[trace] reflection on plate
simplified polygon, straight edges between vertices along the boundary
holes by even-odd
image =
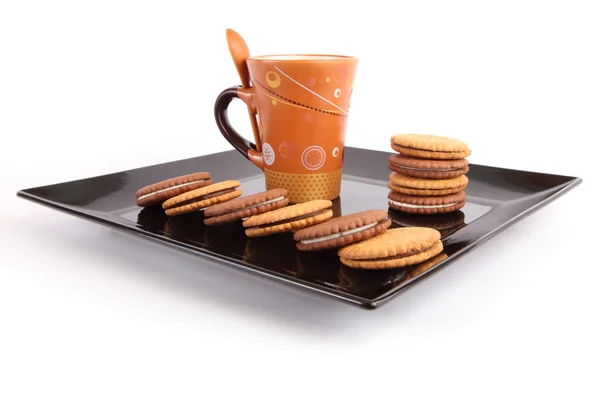
[[[381,286],[391,289],[424,273],[443,261],[449,257],[445,254],[441,253],[436,256],[419,264],[405,267],[376,270],[371,270],[352,268],[345,266],[340,267],[339,271],[340,285],[353,293],[360,292],[362,287],[363,289],[372,285]]]
[[[438,230],[443,238],[466,226],[464,213],[459,210],[454,211],[450,213],[441,214],[423,215],[410,214],[388,208],[388,215],[392,221],[392,228],[397,227],[428,227]]]
[[[409,280],[417,277],[443,261],[448,258],[447,254],[441,253],[431,259],[416,265],[409,267],[406,275],[404,280]]]
[[[141,228],[146,230],[157,231],[164,231],[166,222],[167,224],[168,217],[160,206],[155,206],[151,207],[142,208],[137,215],[137,225]]]

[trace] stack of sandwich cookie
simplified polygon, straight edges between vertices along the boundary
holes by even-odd
[[[173,216],[188,213],[204,209],[212,205],[225,202],[241,196],[242,191],[238,189],[241,183],[235,180],[229,180],[210,185],[205,187],[187,192],[163,202],[162,206],[168,216]]]
[[[315,200],[281,208],[277,210],[267,212],[263,214],[252,216],[244,221],[243,225],[246,229],[246,235],[250,237],[262,236],[298,230],[306,227],[324,222],[332,218],[333,214],[332,208],[332,202],[328,200]]]
[[[389,229],[385,232],[364,241],[352,244],[339,250],[338,254],[342,263],[350,267],[368,269],[382,269],[403,267],[421,263],[434,257],[442,252],[443,248],[440,233],[435,229],[420,227],[400,228]]]
[[[153,184],[147,186],[141,189],[136,192],[136,204],[141,207],[145,207],[162,204],[165,201],[171,198],[190,191],[207,186],[212,184],[211,174],[207,172],[198,172],[191,174],[172,178]]]
[[[286,189],[274,189],[263,192],[239,198],[208,207],[204,212],[205,217],[204,224],[209,225],[218,225],[230,222],[237,221],[256,215],[263,214],[267,212],[285,207],[289,202],[288,193]]]
[[[445,213],[460,209],[465,205],[466,197],[464,190],[467,186],[468,182],[468,178],[463,175],[455,178],[434,180],[428,180],[404,176],[393,172],[389,177],[388,187],[391,191],[388,196],[388,203],[391,208],[401,211],[413,214],[432,214]]]
[[[464,158],[470,155],[471,151],[465,143],[455,139],[432,135],[402,134],[391,137],[391,147],[401,154],[392,154],[389,158],[388,168],[393,171],[389,178],[388,187],[391,191],[388,197],[389,208],[412,214],[434,214],[447,213],[464,207],[466,200],[466,195],[464,191],[468,183],[468,179],[465,175],[469,170],[468,161]]]
[[[294,238],[297,242],[297,249],[303,251],[315,251],[341,247],[349,244],[368,239],[385,231],[391,225],[391,221],[384,210],[369,210],[361,212],[347,215],[328,220],[328,221],[299,230],[294,234]]]

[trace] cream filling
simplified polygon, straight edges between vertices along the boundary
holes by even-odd
[[[463,168],[456,168],[438,169],[434,169],[420,168],[403,166],[396,164],[392,164],[395,166],[402,169],[412,170],[421,171],[441,172],[449,172],[458,170]]]
[[[318,243],[321,242],[349,235],[366,230],[378,224],[380,222],[376,222],[357,228],[342,232],[330,235],[312,239],[301,240],[301,243],[306,244]]]
[[[409,208],[422,209],[428,209],[443,208],[452,206],[458,204],[458,203],[445,204],[441,205],[421,205],[409,204],[395,201],[391,200],[388,200],[389,204],[392,204],[401,207]]]
[[[219,217],[233,213],[246,210],[249,209],[260,207],[260,206],[270,204],[279,201],[284,200],[285,196],[282,196],[269,200],[253,205],[238,209],[235,209],[223,214],[217,215],[213,217]]]
[[[137,199],[140,200],[147,197],[170,190],[194,184],[200,183],[206,181],[206,179],[201,179],[203,180],[199,180],[173,186],[163,189],[158,190],[141,196]]]

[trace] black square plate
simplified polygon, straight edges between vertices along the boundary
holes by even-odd
[[[467,204],[463,209],[443,216],[413,216],[388,209],[394,227],[417,225],[433,227],[441,232],[446,259],[432,266],[425,265],[382,271],[367,271],[351,269],[342,265],[335,250],[310,253],[297,252],[291,233],[267,237],[247,239],[240,222],[210,228],[203,225],[201,212],[168,218],[160,208],[138,208],[135,204],[135,192],[141,187],[172,177],[199,171],[210,171],[214,181],[233,179],[241,180],[244,196],[264,190],[264,180],[261,172],[234,150],[226,152],[74,181],[18,191],[18,196],[64,212],[150,239],[149,243],[161,243],[217,260],[223,265],[240,269],[337,299],[350,304],[372,309],[384,304],[405,290],[445,267],[465,253],[524,216],[553,200],[582,181],[578,178],[505,169],[470,164]],[[342,194],[334,203],[334,216],[370,209],[387,209],[388,153],[347,147],[345,151]]]

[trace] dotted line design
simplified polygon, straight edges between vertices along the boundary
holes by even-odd
[[[252,82],[258,85],[262,90],[275,97],[279,100],[285,103],[289,103],[296,106],[307,109],[335,116],[342,117],[348,117],[345,115],[340,113],[308,106],[303,104],[287,98],[276,93],[271,90],[263,85],[254,78],[252,78]]]

